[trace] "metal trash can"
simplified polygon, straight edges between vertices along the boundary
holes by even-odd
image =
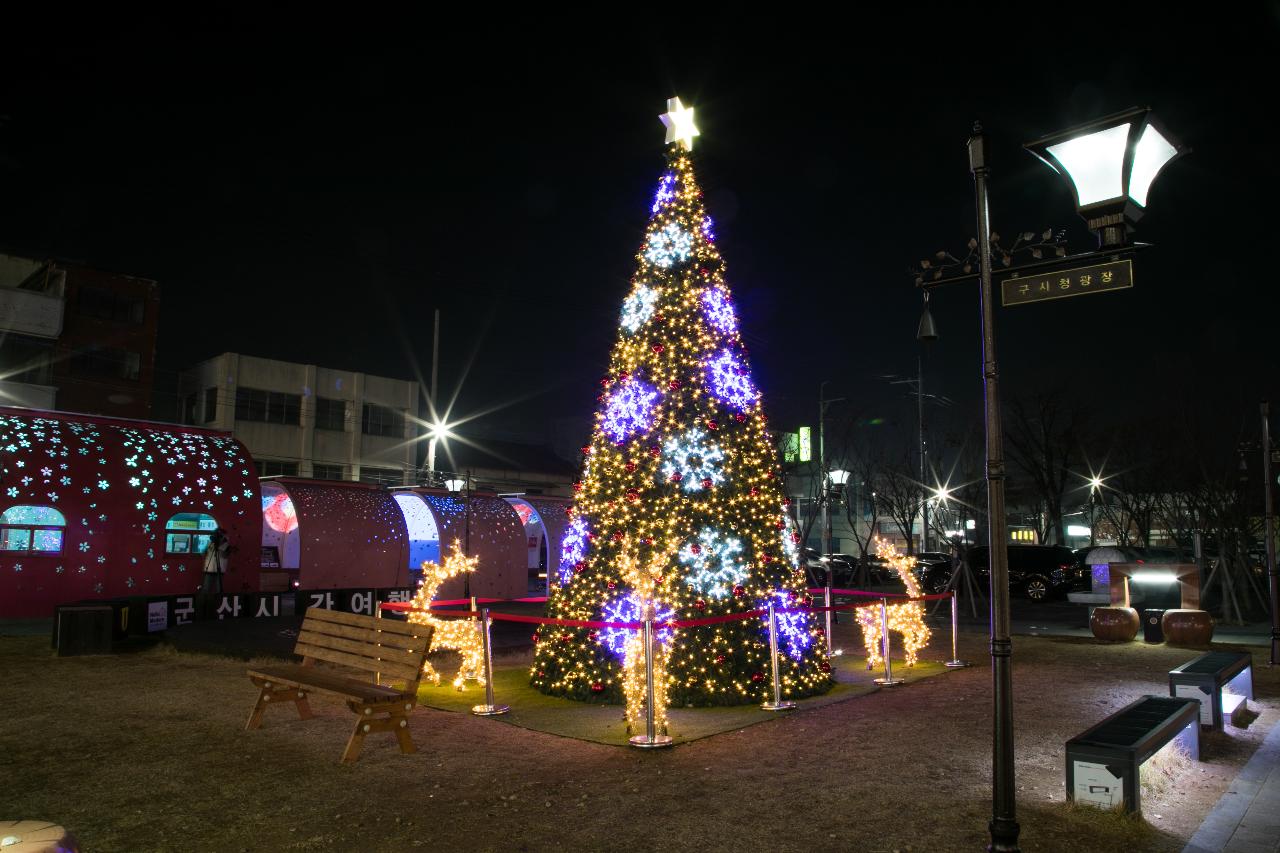
[[[1165,609],[1151,608],[1142,610],[1142,624],[1145,643],[1163,643],[1165,639],[1162,624],[1162,619]]]

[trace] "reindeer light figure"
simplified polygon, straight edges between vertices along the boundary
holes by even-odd
[[[444,649],[457,650],[462,656],[461,664],[452,684],[458,691],[463,690],[465,681],[473,677],[484,687],[484,673],[483,641],[479,633],[478,623],[470,619],[439,618],[431,613],[429,608],[441,584],[458,575],[475,572],[479,558],[464,555],[459,541],[455,539],[452,553],[440,564],[428,561],[422,564],[423,578],[413,602],[414,609],[409,611],[408,620],[417,624],[425,624],[434,627],[429,651]],[[429,661],[424,661],[423,671],[427,679],[438,685],[442,678]]]
[[[917,660],[919,650],[928,644],[931,632],[924,620],[923,606],[918,602],[901,602],[886,607],[888,628],[902,636],[904,652],[907,666],[913,666]],[[867,670],[883,665],[880,608],[867,606],[856,609],[857,620],[862,628],[864,643],[867,653]],[[919,597],[921,593],[919,585],[911,570],[915,560],[910,556],[899,554],[895,545],[877,537],[875,541],[877,555],[887,561],[903,582],[910,597]]]

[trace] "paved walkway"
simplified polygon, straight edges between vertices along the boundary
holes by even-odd
[[[1275,725],[1263,743],[1212,810],[1184,849],[1183,853],[1204,853],[1220,851],[1227,853],[1278,853],[1280,849],[1280,725]]]

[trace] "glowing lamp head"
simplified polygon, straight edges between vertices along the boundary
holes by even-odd
[[[1135,224],[1145,212],[1152,183],[1164,167],[1187,151],[1156,121],[1149,108],[1133,108],[1027,143],[1024,147],[1066,178],[1075,197],[1078,212],[1097,235],[1102,248],[1119,247],[1128,243]]]
[[[1103,485],[1103,478],[1096,476],[1093,476],[1089,479],[1090,493],[1100,491]]]
[[[427,424],[427,437],[434,440],[440,440],[449,439],[454,437],[449,424],[442,422]]]
[[[850,472],[842,469],[835,469],[828,474],[833,485],[841,487],[847,484],[850,477]]]
[[[450,493],[462,492],[466,485],[466,480],[461,478],[455,478],[453,479],[447,479],[445,482],[446,487]]]

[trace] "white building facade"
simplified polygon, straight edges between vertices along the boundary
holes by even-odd
[[[415,382],[226,352],[182,372],[179,383],[182,422],[230,432],[249,449],[258,464],[260,476],[282,475],[377,483],[390,486],[414,484],[420,430],[418,425],[419,389]]]

